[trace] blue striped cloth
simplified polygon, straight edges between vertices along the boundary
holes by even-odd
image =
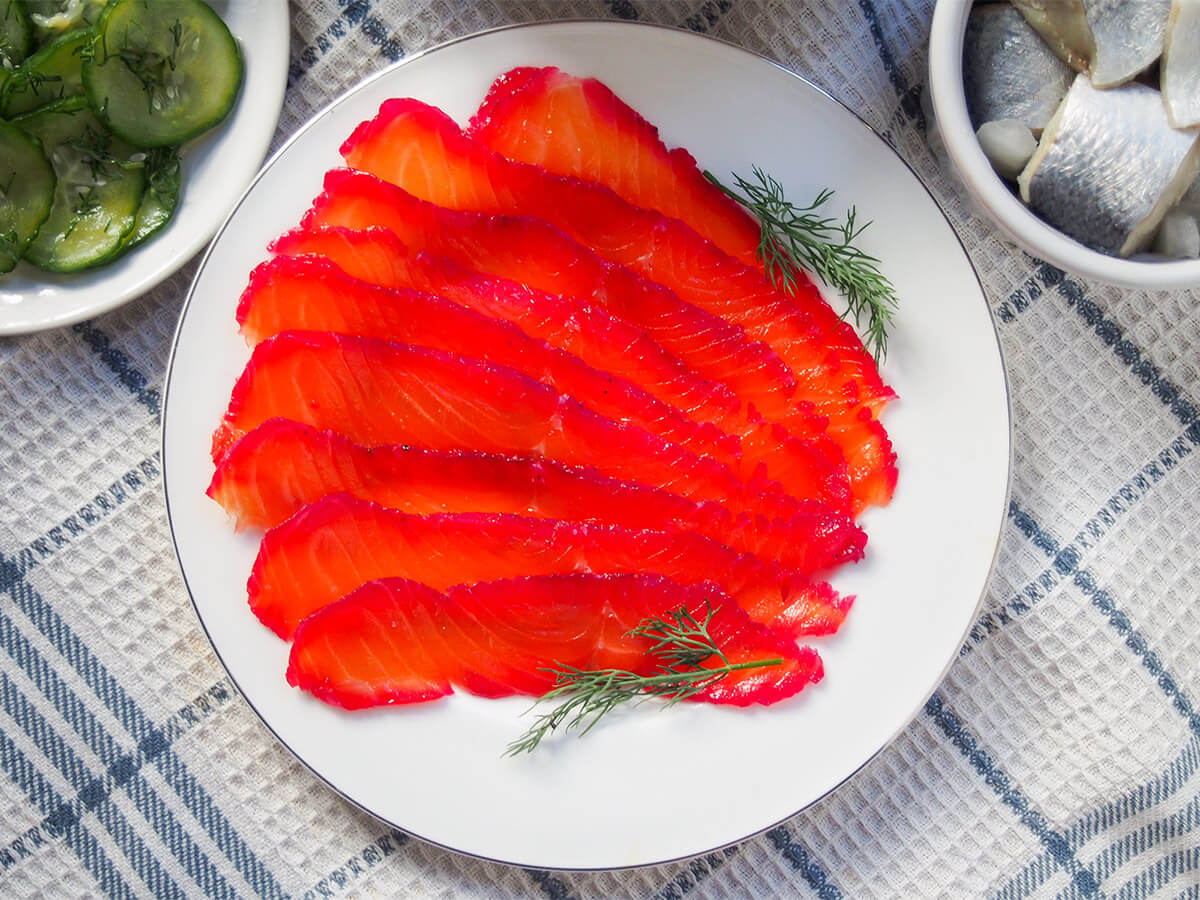
[[[0,897],[348,897],[719,898],[751,896],[1076,898],[1200,897],[1200,562],[1200,419],[1200,292],[1144,294],[1088,284],[1011,248],[970,205],[928,142],[920,99],[932,0],[607,0],[294,0],[290,84],[275,145],[338,94],[383,65],[449,38],[516,21],[580,15],[661,21],[740,43],[813,78],[865,117],[919,173],[948,212],[982,277],[1006,354],[1016,428],[1012,500],[998,564],[982,613],[945,681],[899,738],[840,790],[786,823],[724,851],[657,868],[601,873],[544,872],[484,863],[424,844],[345,805],[278,747],[228,683],[195,620],[174,563],[160,492],[159,393],[174,324],[195,263],[149,294],[101,318],[50,332],[0,340],[0,466],[5,494],[0,524],[0,784]]]

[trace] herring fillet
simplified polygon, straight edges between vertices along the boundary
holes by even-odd
[[[1013,0],[1013,5],[1042,37],[1053,52],[1068,65],[1078,72],[1088,72],[1093,64],[1096,51],[1095,42],[1084,6],[1084,0]]]
[[[1095,89],[1085,75],[1078,75],[1070,91],[1044,132],[1036,153],[1018,179],[1021,197],[1046,220],[1080,242],[1102,252],[1126,257],[1141,250],[1150,240],[1166,212],[1180,199],[1195,177],[1200,160],[1200,134],[1170,127],[1159,91],[1136,83],[1102,91]]]
[[[1161,64],[1161,88],[1170,123],[1178,129],[1200,125],[1200,0],[1172,0]]]
[[[973,6],[964,38],[963,58],[964,84],[971,121],[977,128],[985,123],[1011,119],[1019,121],[1038,134],[1051,118],[1070,86],[1074,73],[1049,47],[1018,11],[1006,3]]]
[[[1097,88],[1111,88],[1130,80],[1153,64],[1162,52],[1171,0],[1013,0],[1013,4],[1042,36],[1057,55],[1077,71],[1088,73]]]
[[[1087,15],[1095,41],[1095,58],[1090,73],[1093,85],[1098,88],[1111,88],[1130,80],[1153,64],[1162,52],[1172,0],[1085,0]]]

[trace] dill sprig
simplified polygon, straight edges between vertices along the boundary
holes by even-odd
[[[764,270],[776,287],[788,293],[794,293],[798,268],[806,268],[843,293],[856,324],[864,333],[864,344],[878,362],[886,356],[888,333],[897,304],[894,286],[878,269],[879,261],[853,244],[871,222],[858,225],[854,206],[848,210],[844,222],[822,215],[819,211],[833,195],[833,190],[822,190],[808,206],[799,206],[786,199],[781,182],[754,165],[752,181],[733,172],[735,188],[727,187],[708,170],[703,173],[708,180],[751,212],[760,223],[761,233],[757,254]]]
[[[42,89],[48,85],[58,85],[56,96],[43,97],[43,102],[50,102],[56,99],[61,99],[65,90],[64,80],[62,76],[57,74],[49,74],[21,67],[14,70],[6,85],[7,90],[13,94],[20,94],[28,92],[41,96],[47,92]]]
[[[780,665],[784,661],[778,657],[731,664],[709,632],[709,625],[716,610],[706,602],[707,612],[700,622],[685,607],[669,612],[666,617],[653,617],[644,620],[628,632],[628,636],[644,638],[652,642],[647,652],[663,662],[654,674],[645,675],[619,669],[584,670],[573,666],[558,664],[544,670],[555,675],[555,686],[536,701],[533,708],[550,701],[559,701],[552,711],[540,715],[522,736],[508,745],[505,755],[512,756],[533,751],[542,740],[561,727],[564,732],[577,729],[582,737],[607,713],[632,700],[642,701],[656,696],[670,706],[695,695],[735,671]],[[704,664],[714,660],[720,664],[709,666]]]
[[[107,166],[114,162],[110,149],[110,136],[102,130],[94,129],[88,126],[81,135],[76,136],[65,142],[65,146],[75,151],[83,162],[88,166],[91,177],[94,182],[98,182],[107,173]]]

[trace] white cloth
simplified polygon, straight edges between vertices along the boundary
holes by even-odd
[[[892,745],[831,796],[764,835],[702,858],[649,869],[595,873],[539,872],[485,863],[408,838],[344,803],[281,748],[233,692],[193,616],[173,557],[159,481],[159,391],[175,322],[195,263],[146,296],[92,322],[0,342],[0,469],[4,491],[0,532],[0,894],[10,897],[138,896],[666,898],[789,897],[1198,897],[1200,893],[1200,586],[1199,292],[1146,293],[1083,283],[1013,249],[967,201],[945,162],[929,151],[919,100],[933,0],[521,0],[293,0],[291,77],[275,146],[333,98],[393,59],[481,29],[513,22],[576,16],[639,18],[692,28],[765,54],[819,83],[867,119],[917,171],[949,214],[982,278],[999,330],[1013,399],[1015,454],[1011,513],[979,625],[933,699]]]

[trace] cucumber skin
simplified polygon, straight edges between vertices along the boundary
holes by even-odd
[[[82,261],[68,262],[59,262],[56,254],[42,254],[36,238],[27,249],[23,258],[35,266],[50,272],[65,273],[81,271],[106,264],[118,257],[127,249],[125,238],[133,229],[136,223],[136,207],[128,217],[128,224],[114,240],[111,247],[102,253],[91,256]]]
[[[180,161],[175,148],[155,148],[149,152],[145,169],[146,181],[142,199],[136,215],[134,227],[124,238],[123,250],[128,250],[148,240],[160,232],[172,219],[177,208],[181,187]]]
[[[72,255],[67,262],[61,257],[60,248],[51,243],[49,247],[43,246],[58,239],[59,235],[42,234],[47,223],[54,224],[63,219],[57,187],[54,196],[54,204],[36,237],[25,249],[24,259],[40,268],[54,272],[71,272],[91,268],[108,262],[120,255],[125,247],[125,238],[133,229],[136,223],[136,214],[145,186],[144,166],[121,161],[113,154],[110,163],[126,179],[136,178],[136,184],[127,181],[123,186],[136,198],[128,210],[116,210],[121,219],[127,219],[117,233],[109,234],[106,226],[103,230],[106,239],[97,243],[106,249],[88,256]],[[103,125],[90,109],[84,97],[78,96],[55,103],[14,120],[14,126],[33,131],[32,138],[38,140],[39,118],[60,114],[89,116],[101,130]],[[134,149],[127,145],[123,148],[118,144],[116,150],[128,157]],[[108,181],[110,189],[122,179],[113,178]],[[113,210],[106,207],[102,213],[112,216]],[[52,158],[54,146],[45,155]],[[73,123],[85,120],[72,118]],[[88,216],[81,222],[88,224]],[[115,197],[121,201],[122,194]],[[111,140],[120,141],[110,135]]]
[[[0,53],[0,58],[7,57],[8,61],[14,65],[18,65],[30,54],[34,47],[33,32],[33,25],[24,4],[21,0],[0,0],[0,3],[5,3],[3,17],[0,21],[0,26],[9,42],[9,47],[13,55]]]
[[[79,53],[94,37],[89,29],[78,29],[59,36],[28,57],[5,84],[0,92],[0,104],[3,108],[3,116],[9,120],[68,97],[82,95],[81,71],[75,83],[71,78],[75,71],[67,71],[54,74],[65,75],[57,84],[57,90],[64,93],[43,99],[39,98],[31,105],[26,105],[29,95],[26,91],[30,86],[27,74],[33,66],[53,61],[56,54],[63,52],[63,48],[79,43],[79,50],[71,49],[80,65]],[[37,98],[36,88],[31,91]]]
[[[236,69],[228,95],[229,101],[220,112],[198,122],[191,127],[179,129],[155,136],[149,136],[146,131],[129,128],[114,119],[110,98],[99,81],[102,75],[99,70],[111,62],[116,63],[116,57],[110,56],[98,63],[95,58],[85,62],[82,69],[84,91],[93,109],[112,132],[133,145],[145,148],[178,146],[217,126],[228,117],[243,86],[245,68],[240,46],[224,22],[209,5],[201,0],[182,0],[200,10],[200,15],[211,18],[228,37],[228,44],[231,51],[229,62]],[[110,0],[95,27],[97,53],[105,46],[106,30],[112,18],[122,12],[125,7],[145,0]]]
[[[28,144],[28,148],[38,155],[32,159],[34,167],[44,167],[40,173],[23,172],[23,183],[28,184],[31,179],[39,174],[48,180],[45,200],[40,209],[34,208],[30,219],[35,222],[24,237],[17,231],[17,242],[11,245],[5,240],[0,239],[0,274],[6,273],[12,270],[37,235],[41,226],[49,216],[57,184],[57,177],[39,142],[16,126],[0,120],[0,135]],[[27,204],[22,211],[27,213],[31,210]]]

